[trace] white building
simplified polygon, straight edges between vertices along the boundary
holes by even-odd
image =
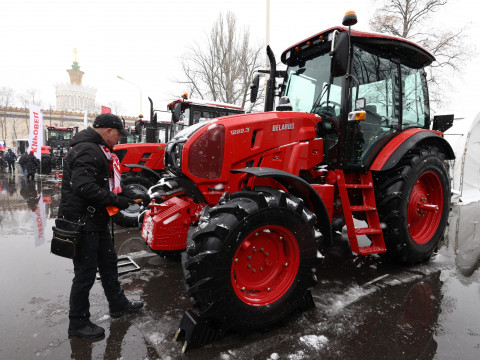
[[[75,60],[72,65],[72,68],[67,70],[70,77],[70,83],[65,83],[55,84],[56,90],[56,109],[59,110],[85,112],[95,112],[96,106],[95,102],[97,89],[87,86],[82,86],[82,79],[84,72],[80,70],[75,53]]]

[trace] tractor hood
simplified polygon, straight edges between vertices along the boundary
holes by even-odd
[[[194,125],[178,134],[167,144],[166,157],[166,166],[177,172],[181,172],[195,181],[201,181],[201,179],[218,179],[222,177],[228,178],[231,169],[258,166],[264,154],[298,143],[317,138],[317,125],[322,119],[317,115],[308,113],[286,112],[267,112],[265,113],[251,113],[219,118]]]

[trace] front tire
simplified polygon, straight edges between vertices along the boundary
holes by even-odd
[[[123,174],[121,179],[122,195],[133,200],[146,197],[149,188],[154,185],[153,181],[143,176],[138,172],[128,172]],[[141,213],[141,208],[139,204],[132,204],[127,209],[121,210],[113,217],[113,221],[118,225],[125,227],[134,227],[138,225],[138,217]],[[149,204],[144,204],[145,206]]]
[[[414,264],[428,260],[437,247],[444,234],[450,209],[450,184],[447,165],[444,161],[444,155],[435,148],[431,147],[427,149],[414,148],[406,155],[394,169],[385,173],[380,173],[375,177],[379,188],[377,202],[381,221],[384,225],[384,236],[387,248],[387,256],[396,262],[410,264]]]
[[[219,325],[227,324],[243,328],[262,328],[270,326],[286,318],[299,307],[309,287],[313,286],[316,282],[313,270],[317,260],[316,255],[317,251],[314,225],[316,221],[315,215],[303,205],[303,201],[287,193],[272,189],[261,188],[256,191],[244,191],[233,194],[230,200],[209,210],[207,217],[200,219],[199,226],[190,237],[186,253],[182,258],[187,292],[203,317]]]

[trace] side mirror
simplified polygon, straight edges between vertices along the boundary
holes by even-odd
[[[256,74],[253,79],[252,84],[250,88],[250,102],[253,103],[257,100],[259,85],[260,74]]]
[[[347,72],[349,52],[349,35],[345,32],[340,33],[335,33],[332,40],[332,51],[330,52],[331,58],[331,68],[330,72],[332,77],[344,76]]]
[[[172,114],[172,121],[173,123],[177,123],[180,119],[181,113],[181,103],[179,102],[177,102],[174,106]]]

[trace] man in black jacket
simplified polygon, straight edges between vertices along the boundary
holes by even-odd
[[[15,153],[10,149],[9,148],[5,157],[6,162],[7,160],[9,173],[11,173],[15,174],[15,162],[17,159],[17,157]]]
[[[81,239],[82,254],[80,258],[73,260],[75,274],[70,294],[69,335],[85,338],[101,337],[104,333],[104,329],[90,322],[89,301],[89,292],[94,283],[98,266],[103,288],[108,301],[111,317],[117,317],[138,311],[144,306],[142,301],[128,301],[118,281],[117,258],[108,226],[109,216],[106,206],[114,206],[124,210],[131,203],[128,198],[116,195],[119,191],[120,173],[118,160],[111,150],[118,141],[121,134],[126,134],[120,118],[112,114],[100,114],[94,121],[93,128],[89,127],[75,135],[70,144],[72,148],[67,155],[64,167],[59,216],[71,221],[78,221],[94,209],[94,213],[86,219]]]

